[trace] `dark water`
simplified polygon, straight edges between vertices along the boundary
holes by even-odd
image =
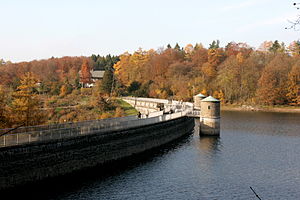
[[[202,199],[206,200],[238,199],[257,199],[249,187],[252,186],[263,200],[278,199],[300,199],[300,114],[241,112],[222,112],[221,138],[200,138],[196,132],[179,142],[170,145],[156,152],[146,155],[138,161],[130,162],[113,170],[93,172],[94,176],[83,178],[64,186],[60,186],[60,190],[54,189],[48,194],[50,199],[160,199]]]

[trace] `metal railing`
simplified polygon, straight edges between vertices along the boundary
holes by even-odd
[[[148,118],[137,119],[137,116],[132,116],[117,118],[113,118],[98,120],[87,121],[72,123],[68,123],[48,125],[37,126],[27,127],[22,127],[18,129],[14,130],[8,134],[0,136],[0,147],[10,146],[40,141],[47,141],[57,139],[67,138],[74,137],[96,133],[99,134],[103,134],[107,132],[121,130],[153,124],[178,118],[186,115],[186,111],[179,112],[165,115],[161,113],[154,113]],[[9,131],[11,129],[1,129],[0,133],[5,133],[5,131]]]
[[[200,110],[190,110],[186,112],[186,115],[190,117],[200,117]]]
[[[111,118],[94,120],[90,120],[78,122],[73,122],[61,123],[46,125],[29,126],[25,127],[21,127],[17,129],[11,128],[4,129],[0,129],[0,135],[2,135],[4,133],[9,132],[9,134],[16,133],[20,133],[36,131],[40,131],[52,129],[60,129],[73,127],[75,125],[79,126],[84,125],[88,125],[92,123],[102,122],[103,123],[107,122],[124,121],[128,121],[133,120],[137,118],[135,115],[131,115],[133,116],[129,116],[118,118]]]

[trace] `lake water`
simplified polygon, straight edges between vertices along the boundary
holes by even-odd
[[[199,137],[198,130],[180,141],[169,145],[155,152],[144,154],[140,158],[130,159],[127,163],[116,164],[109,169],[96,169],[89,175],[81,175],[70,183],[58,184],[47,189],[47,192],[42,192],[43,198],[68,200],[79,199],[157,199],[167,200],[180,199],[202,199],[207,200],[240,199],[257,199],[249,187],[253,188],[263,200],[278,199],[300,199],[300,114],[245,112],[227,112],[222,112],[221,125],[221,138]]]

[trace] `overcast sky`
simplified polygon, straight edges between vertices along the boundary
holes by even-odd
[[[105,55],[110,54],[118,55],[127,51],[132,52],[141,47],[146,50],[159,48],[165,46],[169,43],[173,46],[178,42],[181,47],[187,44],[201,43],[206,47],[214,40],[219,39],[223,47],[230,41],[245,42],[254,47],[258,47],[263,41],[276,39],[287,44],[300,38],[300,31],[288,30],[283,29],[290,25],[287,20],[293,20],[299,12],[292,6],[294,0],[219,0],[212,1],[201,0],[67,0],[0,0],[0,58],[16,62],[53,57],[72,56],[89,56],[93,54]]]

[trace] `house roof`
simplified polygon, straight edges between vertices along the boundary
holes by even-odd
[[[206,98],[200,101],[204,102],[221,102],[219,100],[211,96],[210,96]]]
[[[106,70],[93,70],[89,71],[91,72],[91,78],[94,79],[98,79],[103,78],[105,71]],[[79,73],[81,77],[81,70],[79,70]]]
[[[97,70],[95,71],[91,71],[92,78],[103,78],[104,74],[105,71],[103,70]]]

